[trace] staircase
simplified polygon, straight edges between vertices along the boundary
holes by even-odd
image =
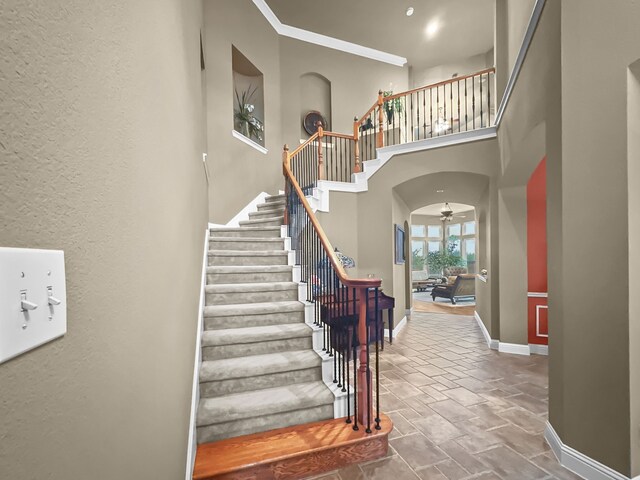
[[[281,232],[285,203],[284,196],[270,196],[236,228],[211,229],[207,272],[206,301],[202,342],[202,363],[200,371],[200,396],[197,418],[197,439],[199,444],[312,422],[334,418],[334,395],[322,380],[322,359],[313,349],[311,327],[305,323],[304,306],[299,300],[299,289],[293,278],[293,271]]]

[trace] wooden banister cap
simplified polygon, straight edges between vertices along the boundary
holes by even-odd
[[[288,144],[284,144],[283,150],[285,151],[289,151],[289,147]]]

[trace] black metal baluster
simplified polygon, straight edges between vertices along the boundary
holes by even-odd
[[[420,95],[420,91],[418,91],[416,92],[417,108],[417,117],[416,124],[418,127],[418,141],[419,139],[419,135],[420,115],[420,103],[419,99]],[[415,127],[412,127],[412,133],[415,129]]]
[[[371,401],[372,397],[370,365],[370,350],[369,346],[370,342],[370,333],[369,310],[369,294],[368,289],[363,289],[364,293],[363,292],[364,297],[362,301],[366,302],[366,313],[365,317],[366,333],[366,380],[367,412],[367,427],[365,431],[367,433],[371,433],[371,418],[370,418],[372,411]]]
[[[379,342],[384,342],[384,331],[382,331],[382,338],[377,338],[380,334],[379,321],[380,323],[379,302],[379,288],[375,287],[375,310],[376,322],[375,326],[376,332],[376,344],[375,353],[376,357],[375,359],[376,379],[375,385],[376,389],[376,413],[375,422],[376,424],[375,429],[380,430],[380,406],[379,383]]]
[[[459,133],[461,128],[460,109],[460,82],[459,80],[456,82],[457,86],[457,108],[458,116],[457,114],[458,124],[458,131]]]
[[[464,79],[465,105],[465,131],[468,131],[468,95],[467,78]]]
[[[475,78],[476,77],[472,76],[472,129],[476,130],[475,129]]]
[[[432,109],[433,104],[432,93],[433,89],[431,88],[429,89],[430,97],[430,136],[432,139],[433,135],[433,116],[432,118],[433,111],[433,107]],[[426,125],[425,127],[425,139],[426,137]]]
[[[453,120],[454,111],[453,104],[454,106],[453,99],[453,83],[449,83],[450,93],[450,123],[451,133],[455,132],[454,131]]]
[[[349,375],[349,362],[351,358],[351,346],[349,342],[353,343],[352,338],[350,334],[351,330],[349,322],[345,325],[346,337],[345,346],[345,350],[347,358],[346,373],[347,401],[347,418],[346,423],[349,424],[351,423],[351,408],[350,401],[351,391]],[[349,311],[349,288],[345,286],[346,296],[346,318],[350,320]]]
[[[439,88],[437,85],[436,89],[436,93],[437,103],[436,101],[437,109],[437,116],[436,123],[439,121],[440,117],[440,112],[439,93]],[[440,132],[438,128],[436,128],[438,137],[440,134]],[[434,126],[432,124],[432,132],[434,128],[433,129]]]
[[[357,431],[359,430],[358,423],[358,416],[357,412],[358,404],[358,398],[357,375],[357,356],[356,343],[355,338],[357,338],[357,316],[356,318],[356,323],[354,327],[354,338],[352,342],[353,359],[354,367],[353,365],[354,396],[354,423],[353,430]],[[354,290],[354,314],[356,309],[355,306],[356,299],[355,288]]]
[[[483,119],[483,94],[482,75],[481,73],[479,81],[480,85],[480,128],[484,128]]]

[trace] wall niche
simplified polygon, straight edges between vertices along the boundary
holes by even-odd
[[[264,74],[234,46],[232,46],[233,96],[234,111],[233,112],[234,130],[261,146],[265,146],[264,103]]]
[[[327,121],[328,125],[323,126],[325,130],[330,130],[331,126],[331,82],[325,77],[320,74],[313,72],[300,75],[300,131],[301,139],[305,139],[309,137],[303,126],[303,122],[306,115],[311,111],[318,111]]]

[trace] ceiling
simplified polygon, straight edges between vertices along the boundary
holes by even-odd
[[[424,68],[453,62],[489,51],[493,46],[494,0],[325,0],[321,2],[309,0],[265,0],[269,6],[283,24],[289,25],[390,53],[406,57],[410,66]],[[406,11],[412,5],[415,13],[410,17],[406,17]],[[427,34],[427,26],[435,26],[435,33]]]
[[[412,212],[412,215],[423,215],[440,216],[440,211],[444,206],[444,202],[442,203],[434,204],[420,208]],[[455,215],[466,212],[473,211],[474,207],[466,204],[454,203],[448,203],[451,209]]]

